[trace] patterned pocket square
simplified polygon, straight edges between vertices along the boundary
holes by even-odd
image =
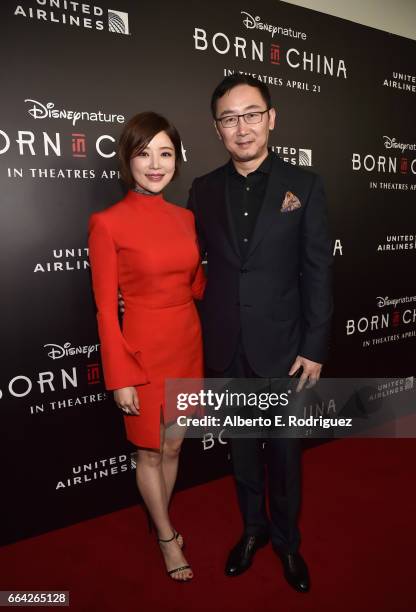
[[[283,202],[281,206],[280,211],[286,213],[286,212],[290,212],[297,209],[301,207],[301,203],[298,197],[291,192],[287,191],[284,198]]]

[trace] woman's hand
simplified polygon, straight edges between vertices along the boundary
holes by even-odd
[[[126,388],[121,388],[114,391],[114,399],[118,407],[122,410],[127,414],[139,415],[140,413],[138,396],[135,387],[124,387]]]

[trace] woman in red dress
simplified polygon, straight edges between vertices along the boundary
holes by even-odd
[[[203,374],[201,328],[194,300],[202,297],[205,281],[200,259],[192,212],[165,201],[162,191],[177,173],[181,158],[181,141],[176,129],[164,118],[151,111],[134,116],[126,125],[120,138],[119,151],[122,177],[130,189],[125,198],[106,209],[91,216],[89,226],[89,250],[106,389],[113,390],[116,404],[123,411],[127,438],[138,447],[136,477],[138,488],[155,525],[168,573],[174,580],[186,581],[194,576],[182,553],[183,540],[170,523],[168,506],[176,478],[179,454],[182,440],[165,436],[166,414],[164,407],[164,386],[166,378],[201,378]],[[118,317],[118,293],[119,289],[126,305],[121,330]]]

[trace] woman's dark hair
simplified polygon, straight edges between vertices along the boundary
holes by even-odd
[[[122,179],[129,188],[134,188],[135,182],[130,167],[130,160],[146,148],[149,143],[159,132],[164,131],[169,137],[174,145],[175,153],[175,172],[173,178],[177,177],[182,158],[181,145],[181,140],[178,132],[174,126],[164,117],[154,112],[143,112],[133,116],[126,124],[120,136],[118,146],[118,155],[120,163],[120,171]]]
[[[258,89],[268,109],[270,109],[272,105],[270,92],[268,86],[250,75],[235,73],[224,78],[215,89],[211,98],[211,108],[212,116],[216,119],[216,108],[217,100],[220,98],[226,93],[238,85],[245,84],[254,87]]]

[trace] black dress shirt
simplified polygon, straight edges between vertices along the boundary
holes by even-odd
[[[234,226],[242,258],[246,255],[249,244],[250,238],[254,229],[257,217],[264,199],[269,174],[270,174],[272,162],[271,153],[267,157],[255,171],[248,174],[247,177],[239,174],[231,160],[228,166],[228,194]]]

